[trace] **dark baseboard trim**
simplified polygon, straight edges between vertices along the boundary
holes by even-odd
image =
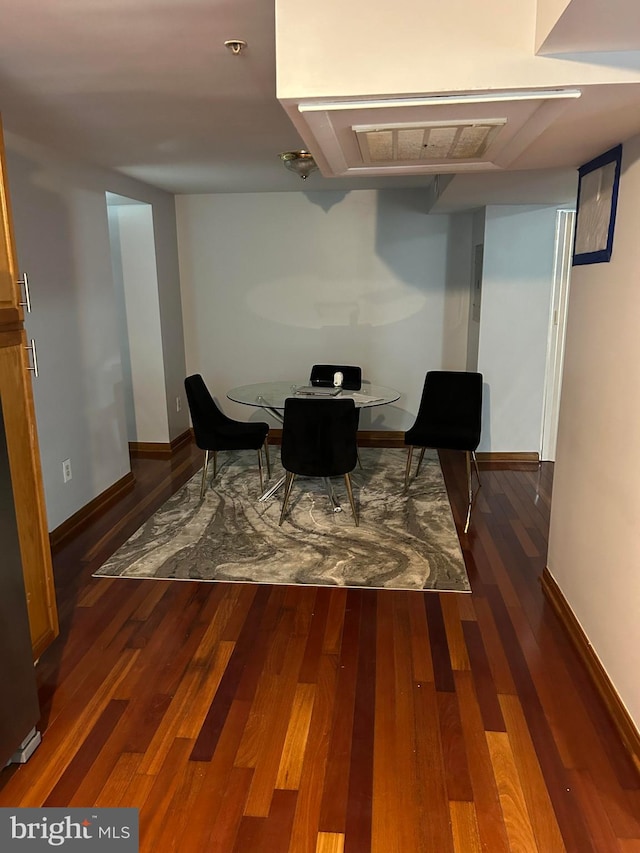
[[[188,429],[169,443],[137,442],[129,442],[129,449],[130,455],[139,458],[169,458],[180,449],[192,441],[192,430]]]
[[[362,430],[358,432],[358,445],[364,447],[377,447],[400,448],[405,448],[404,437],[404,432],[396,431],[370,430]]]
[[[398,432],[381,430],[373,431],[362,430],[358,432],[358,445],[361,447],[387,447],[392,448],[397,447],[404,448],[404,432]],[[269,444],[275,446],[280,446],[282,437],[282,428],[271,428],[269,431]]]
[[[586,667],[593,683],[602,699],[623,742],[636,766],[640,771],[640,734],[594,650],[558,585],[546,566],[541,577],[542,590],[554,611],[559,618]]]
[[[358,430],[358,446],[365,447],[405,448],[404,437],[405,433],[401,431],[379,430]],[[529,465],[539,465],[539,454],[535,452],[520,452],[516,453],[498,452],[477,452],[477,459],[495,465],[496,463],[503,464],[507,467],[517,464],[527,463]],[[272,427],[269,432],[269,443],[275,446],[281,445],[282,429]]]
[[[58,551],[97,517],[118,501],[134,487],[135,479],[131,471],[87,504],[56,528],[49,533],[50,544],[52,552]]]
[[[540,461],[538,452],[476,452],[477,461],[500,462],[527,462],[536,464]]]

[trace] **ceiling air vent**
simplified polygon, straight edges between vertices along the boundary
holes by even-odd
[[[482,120],[439,123],[418,123],[398,125],[381,125],[353,126],[364,164],[377,165],[392,163],[421,163],[475,160],[482,158],[500,130],[506,123],[506,119],[480,119]]]

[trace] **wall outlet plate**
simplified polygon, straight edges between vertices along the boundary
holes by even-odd
[[[65,483],[69,482],[72,478],[72,474],[71,463],[70,459],[65,459],[62,464],[63,472],[63,480]]]

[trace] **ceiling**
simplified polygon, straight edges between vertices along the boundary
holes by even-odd
[[[314,151],[324,173],[314,172],[305,183],[284,168],[277,153],[318,143],[316,130],[322,131],[322,109],[310,109],[305,121],[296,118],[301,112],[277,101],[274,3],[263,0],[4,0],[0,30],[0,104],[5,130],[80,159],[118,171],[173,193],[246,192],[422,187],[433,188],[435,169],[409,168],[341,174],[328,144]],[[584,161],[584,151],[600,152],[605,138],[618,141],[640,131],[640,110],[629,110],[629,102],[640,103],[636,87],[619,87],[595,86],[582,101],[578,137],[570,113],[556,124],[554,133],[526,134],[533,113],[531,103],[511,105],[522,119],[524,133],[496,136],[503,161],[498,168],[470,170],[447,182],[440,209],[464,209],[487,203],[562,203],[574,192],[577,166]],[[236,56],[223,43],[229,39],[243,39],[248,46]],[[581,0],[596,18],[594,26],[602,27],[595,0]],[[567,43],[575,51],[576,29],[569,20]],[[562,31],[547,40],[546,50],[557,50]],[[357,118],[362,126],[380,119],[364,111]],[[579,35],[586,43],[591,37],[582,15]],[[626,18],[624,46],[628,50],[630,21]],[[548,106],[550,123],[560,107]],[[575,151],[569,138],[580,140]],[[610,46],[616,48],[614,32]]]

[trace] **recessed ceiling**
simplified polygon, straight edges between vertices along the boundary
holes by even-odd
[[[302,101],[290,108],[289,113],[326,176],[374,176],[398,174],[437,174],[508,168],[582,93],[578,88],[461,93],[451,95],[372,100]]]
[[[434,175],[453,172],[452,162],[460,166],[449,190],[481,167],[497,175],[505,170],[564,169],[574,172],[577,165],[640,129],[637,86],[580,86],[580,62],[575,63],[575,82],[584,95],[569,105],[542,100],[445,107],[443,103],[384,114],[380,105],[337,107],[330,99],[280,104],[276,97],[275,4],[248,0],[68,0],[5,0],[0,31],[0,111],[7,136],[43,145],[75,160],[94,163],[175,193],[298,191],[431,187]],[[356,128],[418,123],[423,126],[474,127],[505,119],[499,130],[490,130],[473,155],[456,156],[456,131],[449,131],[448,143],[432,131],[417,144],[417,135],[404,137],[392,161],[376,161],[370,152],[364,157]],[[282,166],[278,152],[310,147],[321,167],[304,183]],[[326,141],[320,126],[326,117],[340,138],[338,142]],[[405,145],[425,145],[420,157],[397,157]],[[247,47],[234,56],[224,43],[233,37],[246,41]],[[377,101],[393,101],[393,92]]]
[[[451,121],[443,123],[420,123],[362,126],[353,126],[363,164],[369,166],[400,164],[442,165],[482,159],[487,149],[496,135],[506,123],[506,119],[487,119],[474,121]]]

